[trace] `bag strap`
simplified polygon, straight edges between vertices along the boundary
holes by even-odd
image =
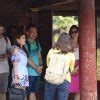
[[[30,44],[27,39],[26,42],[28,49],[29,54],[31,50],[31,48]],[[35,42],[36,40],[37,50],[39,50],[39,44],[37,39],[36,38]]]
[[[26,39],[26,43],[28,48],[28,52],[30,53],[31,48],[30,44]]]
[[[7,44],[8,44],[8,41],[7,36],[3,36]]]

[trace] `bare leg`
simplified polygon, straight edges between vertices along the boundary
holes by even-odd
[[[6,93],[0,93],[0,100],[6,100]]]
[[[27,96],[26,95],[24,100],[28,100]]]
[[[70,93],[69,95],[68,93],[68,99],[66,100],[74,100],[74,93]]]
[[[36,96],[34,92],[33,94],[32,91],[29,96],[29,100],[36,100]]]
[[[80,93],[76,93],[74,99],[75,100],[80,100]]]

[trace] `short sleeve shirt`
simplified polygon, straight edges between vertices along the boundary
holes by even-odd
[[[23,86],[27,86],[25,87],[29,86],[28,73],[27,66],[26,68],[27,64],[27,56],[25,52],[20,48],[16,46],[14,46],[12,47],[12,51],[11,60],[12,62],[15,61],[17,62],[17,70],[19,79],[19,83]],[[13,50],[14,48],[18,48],[18,52],[15,54],[14,55]],[[13,72],[12,70],[12,77],[14,73]]]
[[[38,41],[36,44],[36,41],[32,43],[29,42],[30,46],[30,50],[29,55],[30,59],[38,66],[39,66],[39,52],[43,51],[42,50],[40,45]],[[35,69],[28,65],[27,64],[29,76],[40,76],[40,74],[35,71]],[[25,43],[25,47],[29,52],[28,48],[28,45],[26,44]]]

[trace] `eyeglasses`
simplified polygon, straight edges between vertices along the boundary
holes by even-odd
[[[78,30],[74,30],[76,31],[71,31],[71,34],[75,34],[79,32]]]

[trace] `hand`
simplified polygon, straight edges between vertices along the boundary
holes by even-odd
[[[79,69],[79,65],[77,65],[75,69],[78,71]]]
[[[12,80],[12,84],[18,84],[19,82],[19,81],[18,77],[14,77],[13,82]]]
[[[39,67],[42,71],[43,67],[43,66],[39,66]]]
[[[42,73],[43,66],[38,66],[36,69],[36,70],[38,73]]]
[[[73,69],[75,70],[70,74],[72,75],[76,75],[78,71],[77,69]]]

